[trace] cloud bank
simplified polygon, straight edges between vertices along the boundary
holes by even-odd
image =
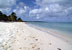
[[[72,1],[70,0],[37,0],[33,3],[35,4],[37,4],[32,7],[29,7],[27,2],[27,6],[24,2],[22,2],[19,0],[20,2],[17,4],[17,2],[18,0],[0,0],[0,11],[1,11],[7,14],[10,14],[12,11],[16,13],[18,17],[26,17],[27,18],[28,17],[32,19],[32,20],[36,20],[49,21],[72,21]]]
[[[72,21],[72,16],[71,18],[72,14],[72,8],[71,4],[72,6],[72,1],[70,0],[36,0],[36,4],[41,7],[38,9],[34,9],[30,11],[31,16],[34,16],[35,17],[36,15],[37,19],[42,19],[47,21],[51,21],[49,20],[54,21]]]
[[[16,5],[16,1],[18,0],[0,0],[0,11],[1,11],[6,14],[9,15],[7,14],[11,14],[10,13],[12,6]]]
[[[7,8],[12,6],[16,4],[16,0],[0,0],[0,8]]]

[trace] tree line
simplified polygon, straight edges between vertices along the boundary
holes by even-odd
[[[23,22],[23,20],[22,19],[17,17],[15,12],[12,12],[8,17],[5,13],[4,15],[0,10],[0,21],[9,22]]]

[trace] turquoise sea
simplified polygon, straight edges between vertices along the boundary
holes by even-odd
[[[60,31],[64,33],[61,33],[63,35],[69,38],[70,38],[71,41],[72,41],[72,23],[71,22],[28,22],[28,24],[30,24],[31,26],[35,26],[36,27],[36,26],[41,28],[44,28],[44,30],[43,31],[49,31],[47,29],[53,29],[54,30]],[[46,28],[46,29],[45,29]]]
[[[69,34],[72,34],[72,23],[70,22],[29,22],[29,24],[30,24],[44,28],[49,28],[47,29],[51,28],[49,29],[54,29],[66,32]]]

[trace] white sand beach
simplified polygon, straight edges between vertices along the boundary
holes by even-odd
[[[10,23],[6,23],[0,22],[0,50],[72,50],[72,45],[71,45],[68,43],[59,38],[54,36],[50,34],[50,32],[47,33],[34,28],[29,26],[28,25],[24,23],[18,23],[20,22],[15,23],[17,22]]]

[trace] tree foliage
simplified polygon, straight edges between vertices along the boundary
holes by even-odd
[[[22,19],[20,18],[17,19],[16,13],[14,12],[12,12],[8,17],[5,13],[4,15],[0,10],[0,21],[4,21],[13,22],[22,22]]]
[[[18,18],[18,22],[22,22],[22,19],[20,18]]]

